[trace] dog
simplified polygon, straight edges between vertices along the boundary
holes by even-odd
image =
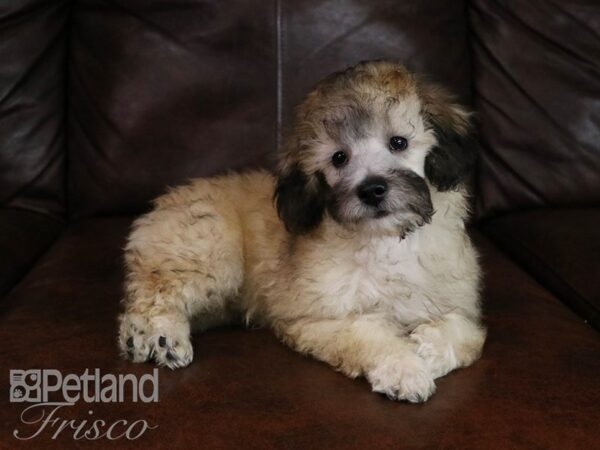
[[[363,62],[321,80],[296,109],[295,119],[279,158],[275,177],[263,170],[196,180],[155,199],[154,209],[134,222],[125,250],[126,282],[118,342],[123,355],[135,363],[150,360],[172,369],[187,366],[194,359],[190,333],[238,321],[271,327],[279,338],[292,348],[326,363],[350,377],[365,376],[374,390],[397,400],[424,402],[435,392],[435,379],[457,368],[470,365],[480,356],[486,335],[480,312],[480,271],[477,254],[464,228],[469,212],[467,178],[475,158],[470,113],[442,88],[413,74],[399,64],[388,61]]]

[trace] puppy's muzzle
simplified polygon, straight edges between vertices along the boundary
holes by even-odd
[[[385,179],[381,177],[369,177],[360,184],[357,189],[357,194],[361,202],[369,206],[377,207],[386,197],[388,190],[388,185]]]
[[[429,223],[434,213],[434,212],[429,189],[424,179],[411,171],[405,171],[399,179],[401,180],[402,190],[404,191],[406,204],[407,209],[419,216],[420,216],[425,223]]]

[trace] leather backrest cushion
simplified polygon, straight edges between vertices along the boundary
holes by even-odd
[[[281,55],[284,113],[285,122],[289,123],[293,108],[311,88],[315,82],[331,73],[361,61],[380,58],[398,60],[412,70],[444,85],[464,103],[470,103],[471,83],[469,49],[467,39],[467,25],[466,5],[464,1],[430,0],[399,1],[395,0],[359,1],[338,1],[304,0],[290,2],[282,1],[282,30]]]
[[[512,0],[504,1],[474,0],[470,13],[473,34],[473,57],[476,104],[481,120],[481,153],[478,186],[478,216],[485,217],[522,208],[569,205],[591,205],[600,203],[600,2],[592,0],[534,2]]]
[[[288,123],[293,107],[314,83],[327,74],[364,59],[395,58],[445,84],[466,99],[469,93],[470,77],[464,1],[429,0],[360,2],[356,0],[322,1],[247,0],[174,2],[167,0],[122,0],[118,2],[83,0],[76,3],[72,14],[69,85],[69,189],[71,214],[76,217],[144,211],[150,199],[164,191],[166,185],[174,185],[193,177],[256,166],[272,166],[272,156],[280,142],[281,131]]]
[[[19,0],[5,0],[0,3],[0,206],[25,209],[60,217],[65,212],[65,168],[64,127],[66,46],[68,6],[66,1]]]
[[[174,2],[167,0],[128,0],[112,2],[86,0],[75,4],[72,15],[69,88],[70,92],[69,129],[69,179],[70,211],[73,216],[136,212],[144,208],[149,200],[162,192],[166,186],[180,183],[191,177],[213,174],[227,168],[236,169],[266,162],[267,151],[275,146],[275,82],[276,70],[274,45],[276,34],[272,2],[235,0]]]

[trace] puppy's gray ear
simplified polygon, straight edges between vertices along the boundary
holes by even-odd
[[[278,214],[289,233],[297,235],[305,234],[317,227],[322,220],[326,209],[327,199],[326,184],[321,174],[307,175],[295,164],[290,168],[282,172],[278,178],[275,190],[274,197]]]
[[[438,143],[430,150],[425,162],[425,173],[428,180],[440,191],[446,191],[455,188],[466,181],[475,165],[477,154],[477,142],[475,138],[470,120],[471,115],[468,111],[455,101],[454,97],[441,87],[425,82],[419,82],[419,90],[425,119],[433,129]]]

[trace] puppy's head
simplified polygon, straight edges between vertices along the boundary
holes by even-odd
[[[427,179],[440,190],[452,189],[464,179],[473,160],[472,153],[465,145],[469,128],[468,113],[453,101],[452,97],[440,88],[421,81],[398,64],[381,61],[361,63],[342,72],[338,72],[321,81],[296,110],[296,119],[281,157],[275,196],[278,212],[290,233],[299,234],[308,232],[318,226],[326,213],[340,224],[352,228],[362,227],[403,233],[430,220],[433,212]]]

